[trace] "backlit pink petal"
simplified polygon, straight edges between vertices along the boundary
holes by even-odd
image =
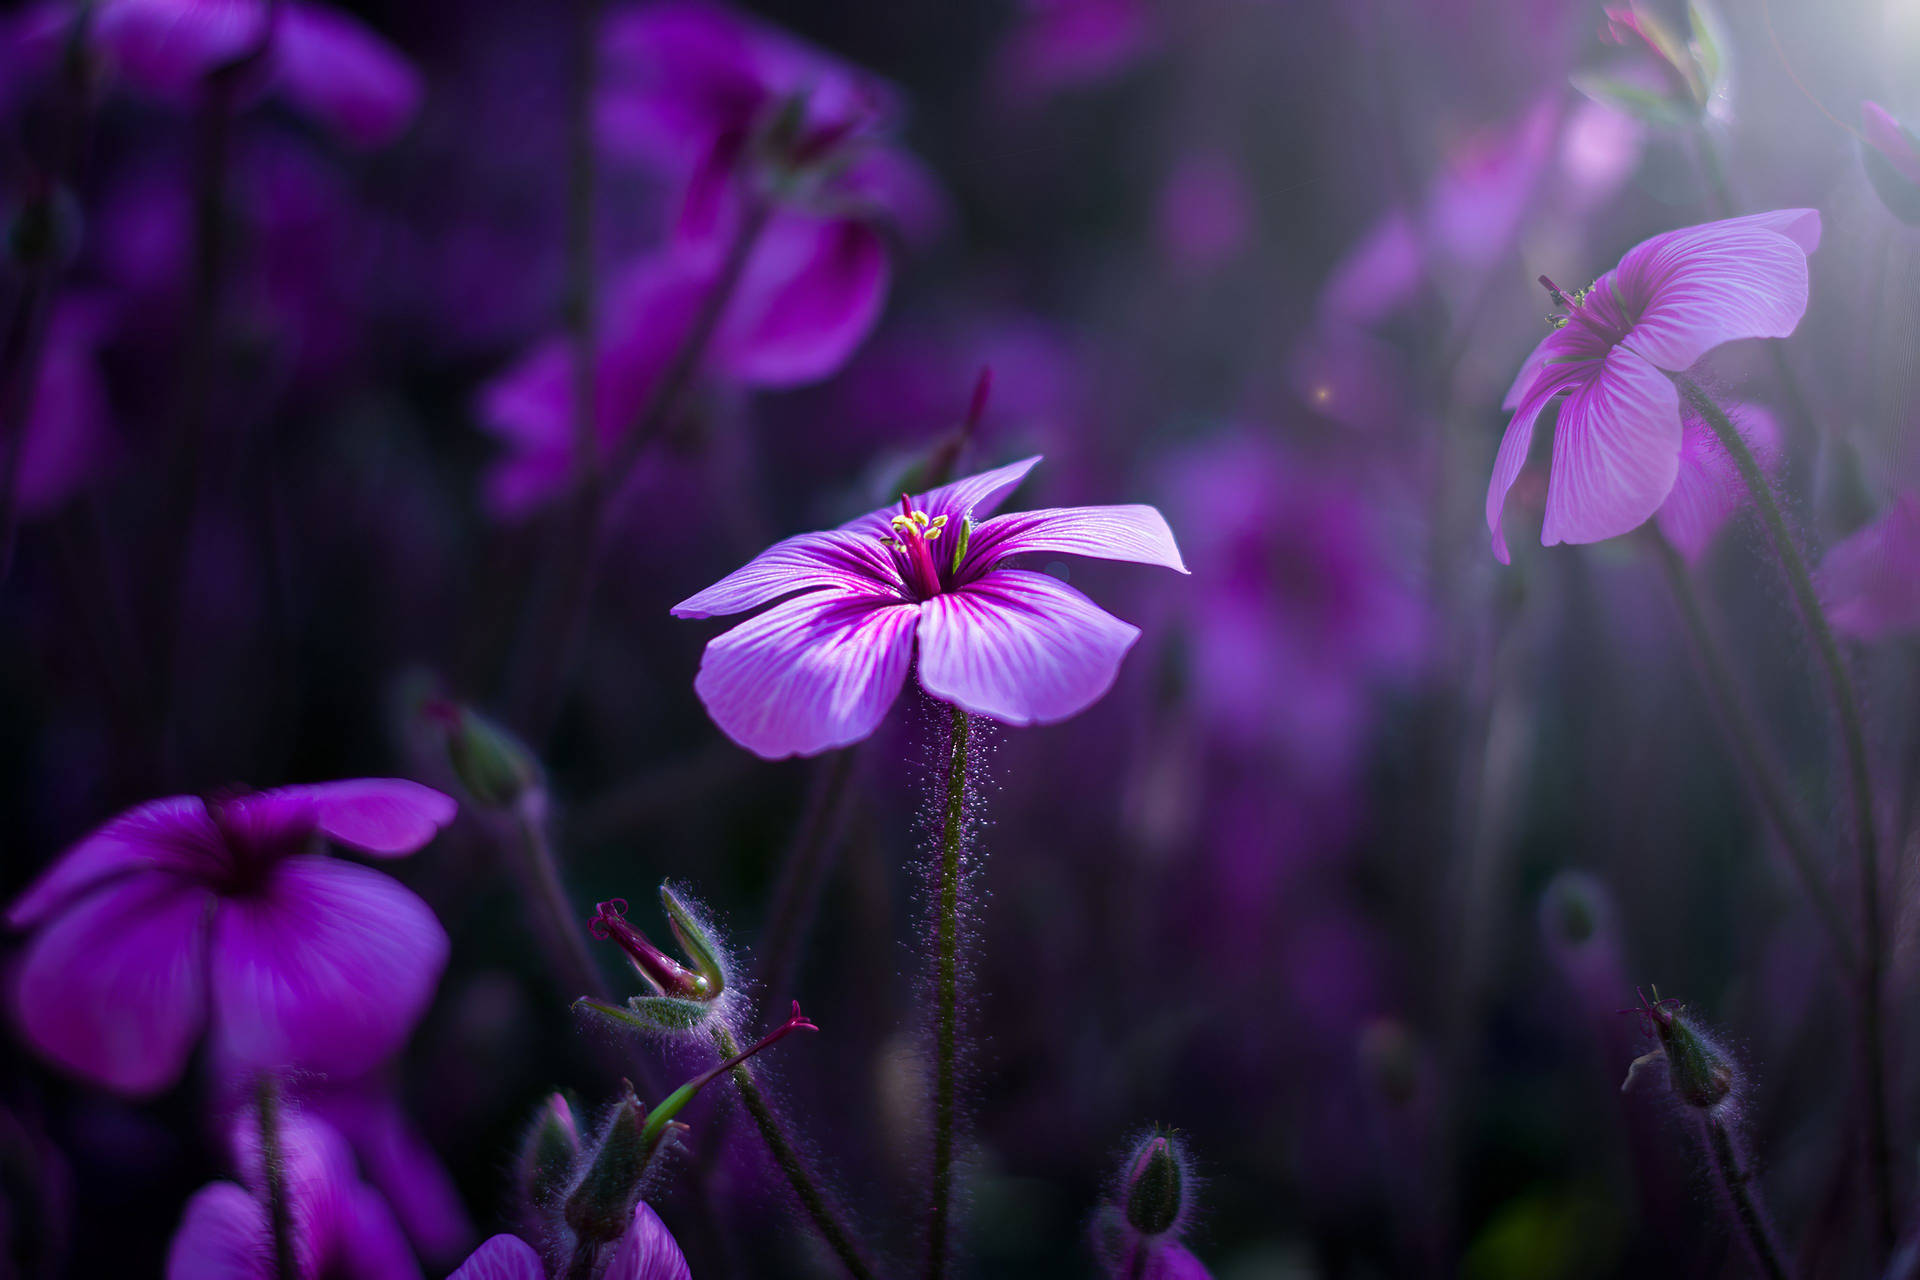
[[[1114,683],[1122,658],[1139,636],[1138,629],[1108,614],[1081,593],[1045,573],[1001,568],[955,591],[935,596],[921,605],[919,679],[930,695],[1012,725],[1053,722],[1072,716],[1098,700]]]
[[[785,596],[826,587],[836,587],[855,592],[881,592],[898,586],[899,577],[879,538],[866,534],[838,530],[796,535],[775,544],[738,570],[672,608],[674,617],[701,618],[744,612]]]
[[[1397,310],[1413,297],[1419,286],[1423,262],[1418,237],[1411,219],[1397,211],[1380,220],[1335,267],[1322,290],[1319,305],[1322,317],[1355,325],[1372,325]]]
[[[890,279],[889,255],[878,234],[864,223],[850,220],[821,221],[792,215],[776,215],[762,238],[716,340],[716,358],[732,375],[754,386],[787,387],[819,380],[837,371],[871,332],[884,304]]]
[[[219,835],[199,797],[179,796],[150,801],[112,819],[71,847],[12,904],[5,919],[17,929],[39,924],[89,890],[117,876],[148,868],[184,871],[207,870],[217,865]]]
[[[691,1280],[690,1269],[677,1243],[656,1213],[643,1201],[637,1205],[632,1224],[618,1245],[604,1275],[604,1280]]]
[[[1486,501],[1485,518],[1491,534],[1493,552],[1502,565],[1510,562],[1510,552],[1503,528],[1503,517],[1506,498],[1524,466],[1531,450],[1535,425],[1540,414],[1556,395],[1573,387],[1584,386],[1586,379],[1599,372],[1595,367],[1582,366],[1574,380],[1563,374],[1535,385],[1519,405],[1504,434],[1496,456]]]
[[[914,631],[922,606],[896,596],[813,592],[781,603],[712,640],[704,652],[694,688],[718,726],[737,742],[767,759],[814,754],[863,739],[873,731],[902,688],[912,655]]]
[[[1682,430],[1677,389],[1664,373],[1624,347],[1614,349],[1600,374],[1570,396],[1559,414],[1542,534],[1542,544],[1593,542],[1629,532],[1650,517],[1671,491],[1677,471]]]
[[[345,1187],[331,1262],[335,1271],[343,1275],[383,1280],[417,1280],[423,1273],[390,1207],[380,1194],[367,1185],[355,1183]]]
[[[181,1224],[169,1246],[166,1270],[167,1280],[271,1280],[275,1273],[271,1230],[264,1206],[236,1183],[221,1181],[205,1186],[189,1200]]]
[[[238,1063],[260,1067],[297,1066],[350,1075],[372,1066],[399,1046],[429,1002],[447,957],[447,937],[428,905],[392,878],[370,868],[332,858],[297,855],[283,860],[256,894],[222,902],[215,925],[211,962],[217,1028],[223,1047]]]
[[[449,1263],[460,1256],[472,1239],[474,1229],[450,1175],[394,1097],[357,1088],[309,1093],[302,1104],[307,1113],[323,1119],[349,1143],[368,1183],[380,1193],[419,1255],[429,1262]]]
[[[1158,1245],[1140,1275],[1142,1280],[1212,1280],[1209,1271],[1192,1253],[1177,1243],[1168,1241]]]
[[[357,779],[280,788],[266,794],[311,802],[316,828],[333,841],[379,857],[413,854],[456,817],[458,805],[450,796],[406,779]]]
[[[1731,457],[1722,446],[1711,428],[1696,416],[1685,419],[1678,470],[1672,490],[1655,515],[1662,533],[1690,561],[1698,559],[1724,524],[1748,499],[1747,491]],[[1729,417],[1763,467],[1772,469],[1779,461],[1779,435],[1777,425],[1769,413],[1751,405],[1727,406]]]
[[[1835,545],[1826,555],[1819,569],[1820,589],[1835,628],[1870,640],[1896,633],[1920,631],[1920,496],[1909,492],[1898,498],[1884,516]]]
[[[1862,104],[1863,129],[1867,143],[1884,156],[1895,171],[1910,182],[1920,185],[1920,151],[1911,135],[1878,103],[1867,101]]]
[[[277,1135],[297,1268],[302,1275],[320,1275],[333,1271],[348,1221],[349,1195],[356,1183],[352,1155],[337,1132],[295,1104],[282,1108]],[[257,1107],[248,1103],[235,1114],[228,1132],[238,1179],[258,1205],[266,1205],[270,1192]]]
[[[281,90],[308,113],[348,141],[361,146],[381,145],[394,139],[413,120],[424,92],[419,75],[399,52],[363,24],[344,13],[320,5],[296,2],[285,5],[275,36],[274,60]]]
[[[1160,566],[1187,572],[1172,533],[1160,511],[1150,505],[1129,505],[1046,509],[1005,514],[991,518],[974,529],[964,564],[986,566],[1003,557],[1032,553],[1070,554]]]
[[[212,892],[160,871],[137,871],[101,889],[53,921],[30,943],[16,980],[17,1010],[26,1038],[51,1061],[112,1088],[131,1093],[149,1093],[176,1081],[206,1020],[206,971]]]
[[[545,1265],[536,1251],[522,1239],[509,1234],[500,1234],[486,1240],[447,1280],[547,1280]]]
[[[1637,318],[1623,344],[1660,368],[1675,371],[1687,369],[1715,346],[1738,339],[1788,337],[1806,311],[1809,287],[1806,249],[1782,232],[1745,220],[1656,237],[1628,252],[1617,271],[1615,287],[1623,307]]]
[[[1036,455],[1011,464],[965,478],[912,497],[912,506],[932,517],[947,516],[950,524],[955,525],[970,516],[978,522],[990,515],[1019,486],[1041,457]],[[884,538],[890,536],[889,519],[900,510],[896,502],[841,525],[840,530]]]

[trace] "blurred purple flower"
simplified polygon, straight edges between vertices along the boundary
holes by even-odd
[[[1867,101],[1861,105],[1866,142],[1877,151],[1899,175],[1911,183],[1920,185],[1920,143],[1877,102]]]
[[[1159,238],[1169,257],[1178,265],[1203,270],[1219,266],[1239,253],[1249,240],[1254,220],[1253,201],[1240,171],[1225,155],[1199,152],[1183,157],[1161,189],[1157,213]]]
[[[116,817],[69,849],[7,911],[9,925],[38,930],[19,969],[15,991],[19,1019],[29,1040],[52,1061],[116,1089],[145,1094],[173,1083],[210,1019],[223,1060],[239,1067],[299,1067],[352,1075],[394,1051],[426,1007],[447,957],[447,937],[427,904],[387,875],[316,852],[323,838],[377,857],[402,856],[423,847],[456,813],[453,800],[419,784],[393,779],[361,779],[212,797],[180,796],[151,801]]]
[[[104,469],[116,447],[106,388],[95,353],[109,326],[108,309],[97,301],[70,297],[59,304],[49,326],[24,436],[18,442],[17,470],[13,479],[19,515],[26,520],[51,514]],[[5,441],[15,428],[12,423],[0,422],[0,441]]]
[[[384,1198],[417,1254],[430,1264],[450,1265],[462,1255],[474,1237],[474,1228],[448,1172],[392,1092],[364,1079],[343,1087],[307,1082],[296,1094],[299,1104],[310,1114],[328,1124],[348,1142],[366,1179]]]
[[[1142,505],[1041,510],[982,519],[1012,492],[1039,460],[1035,457],[955,482],[830,530],[788,537],[724,579],[672,608],[676,617],[701,618],[738,613],[781,602],[709,642],[694,687],[718,725],[736,741],[765,758],[815,754],[870,735],[901,690],[918,641],[920,683],[929,695],[1016,726],[1057,721],[1078,713],[1105,693],[1139,632],[1049,574],[1002,566],[1006,558],[1027,553],[1074,554],[1186,569],[1161,513]]]
[[[1017,99],[1039,98],[1064,89],[1082,88],[1114,78],[1132,68],[1154,47],[1155,33],[1145,4],[1138,0],[1026,0],[1024,13],[1000,49],[998,75],[1006,93]]]
[[[359,1180],[344,1142],[327,1125],[292,1108],[281,1114],[277,1134],[290,1219],[294,1275],[304,1280],[402,1280],[422,1274],[405,1238],[380,1194]],[[267,1177],[257,1111],[249,1109],[236,1120],[231,1137],[241,1182],[217,1181],[201,1189],[189,1201],[168,1253],[167,1280],[276,1280],[274,1241],[269,1211]]]
[[[1557,421],[1541,544],[1593,542],[1628,532],[1655,513],[1671,492],[1679,474],[1683,431],[1678,391],[1671,378],[1724,342],[1745,338],[1789,336],[1806,310],[1809,289],[1807,256],[1820,242],[1820,215],[1812,209],[1789,209],[1678,229],[1642,242],[1586,291],[1552,293],[1568,310],[1563,322],[1528,357],[1507,397],[1516,410],[1500,446],[1488,491],[1486,515],[1495,555],[1504,564],[1510,559],[1502,524],[1503,503],[1527,458],[1537,417],[1557,396],[1570,396]]]
[[[636,1206],[633,1222],[615,1250],[602,1275],[603,1280],[691,1280],[690,1269],[673,1237],[651,1207],[643,1201]],[[517,1236],[502,1233],[486,1241],[448,1280],[547,1280],[548,1270],[537,1251]]]
[[[1734,463],[1704,419],[1689,411],[1684,421],[1678,467],[1673,486],[1655,517],[1663,534],[1690,561],[1697,561],[1729,518],[1752,499]],[[1779,425],[1768,411],[1751,405],[1728,405],[1728,417],[1765,470],[1775,470],[1782,459]]]
[[[329,6],[292,0],[276,6],[267,0],[100,0],[92,17],[94,42],[126,80],[146,92],[171,100],[188,100],[208,74],[243,58],[266,42],[259,83],[289,100],[295,107],[353,145],[374,146],[391,141],[413,120],[423,92],[418,74],[399,52],[354,18]],[[269,35],[265,26],[277,7],[277,24]]]
[[[1821,590],[1834,627],[1865,639],[1876,639],[1889,634],[1920,630],[1920,493],[1908,492],[1897,497],[1883,517],[1832,547],[1819,568]]]
[[[1325,467],[1304,465],[1268,439],[1240,432],[1202,446],[1172,467],[1172,505],[1202,565],[1190,620],[1194,703],[1209,727],[1239,750],[1265,743],[1286,757],[1288,777],[1325,784],[1345,781],[1371,728],[1377,688],[1412,672],[1424,655],[1430,624],[1416,585],[1399,569],[1374,489]]]

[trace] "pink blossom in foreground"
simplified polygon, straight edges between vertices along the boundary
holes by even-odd
[[[1920,493],[1908,492],[1898,497],[1882,517],[1839,543],[1827,553],[1819,569],[1820,588],[1834,627],[1866,639],[1920,631]]]
[[[1556,428],[1541,544],[1593,542],[1625,533],[1640,525],[1666,501],[1679,475],[1683,432],[1679,391],[1672,379],[1722,343],[1744,338],[1785,337],[1795,330],[1808,304],[1808,254],[1818,246],[1821,224],[1815,209],[1789,209],[1665,232],[1637,246],[1590,287],[1570,294],[1548,285],[1566,311],[1565,321],[1528,356],[1508,396],[1516,408],[1496,456],[1485,509],[1495,555],[1504,564],[1510,559],[1502,521],[1504,503],[1528,456],[1537,419],[1548,404],[1565,395]]]
[[[293,1275],[303,1280],[403,1280],[422,1274],[392,1213],[379,1193],[359,1180],[345,1144],[329,1126],[294,1109],[283,1112],[276,1132],[289,1214]],[[277,1275],[267,1178],[257,1110],[249,1109],[237,1117],[231,1135],[240,1182],[216,1181],[191,1197],[167,1254],[167,1280],[274,1280]]]
[[[1171,532],[1157,509],[1142,505],[1052,509],[988,517],[1040,459],[1035,457],[949,484],[827,531],[797,535],[773,546],[739,570],[673,608],[675,616],[705,619],[775,605],[708,643],[694,687],[718,725],[736,741],[765,758],[813,754],[857,741],[871,734],[901,690],[917,649],[919,681],[929,695],[1015,726],[1058,721],[1080,712],[1107,692],[1138,632],[1050,574],[1006,566],[1007,559],[1029,553],[1070,554],[1158,565],[1186,572]]]
[[[633,1222],[614,1250],[601,1276],[606,1280],[692,1280],[689,1266],[673,1237],[650,1206],[643,1201],[636,1206]],[[548,1280],[549,1270],[535,1249],[517,1236],[501,1233],[484,1242],[448,1280]]]
[[[212,1024],[221,1061],[243,1069],[291,1066],[346,1075],[363,1071],[394,1051],[423,1012],[447,959],[447,937],[427,903],[383,873],[321,853],[328,840],[374,857],[399,857],[423,847],[456,813],[453,800],[416,782],[363,779],[208,797],[178,796],[147,802],[111,820],[68,850],[7,909],[8,924],[36,931],[15,977],[15,1006],[25,1037],[47,1058],[77,1073],[129,1094],[156,1091],[177,1080],[200,1034]]]

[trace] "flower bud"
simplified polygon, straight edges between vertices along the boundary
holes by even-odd
[[[580,1156],[581,1142],[571,1105],[564,1093],[556,1092],[548,1097],[525,1136],[519,1153],[516,1181],[529,1220],[537,1220],[564,1195]]]
[[[686,899],[670,885],[663,883],[659,891],[662,905],[668,916],[669,926],[684,953],[697,973],[707,981],[709,987],[701,996],[707,1000],[717,999],[728,987],[723,950],[714,940],[712,928],[696,911]]]
[[[596,913],[589,922],[589,932],[597,939],[613,941],[625,952],[633,969],[657,995],[694,1003],[709,1001],[719,997],[720,991],[717,966],[712,972],[687,968],[658,948],[637,928],[626,919],[628,904],[625,899],[616,898],[596,903]]]
[[[1171,1137],[1155,1134],[1139,1147],[1130,1161],[1129,1183],[1126,1189],[1125,1212],[1128,1223],[1143,1236],[1156,1237],[1168,1234],[1180,1220],[1184,1195],[1185,1173]]]
[[[1634,1062],[1623,1088],[1631,1084],[1639,1070],[1657,1060],[1665,1062],[1670,1089],[1683,1104],[1706,1111],[1716,1107],[1732,1095],[1739,1079],[1733,1061],[1694,1021],[1678,999],[1650,1000],[1642,993],[1642,1005],[1636,1010],[1658,1042],[1658,1048]]]
[[[593,1154],[564,1202],[564,1221],[580,1241],[602,1246],[618,1240],[624,1233],[633,1216],[652,1151],[645,1135],[645,1113],[629,1085],[597,1140]]]
[[[532,751],[506,729],[468,707],[438,700],[428,706],[427,713],[444,728],[449,761],[460,782],[476,803],[487,808],[505,809],[515,806],[523,797],[540,790],[543,785],[542,771]]]

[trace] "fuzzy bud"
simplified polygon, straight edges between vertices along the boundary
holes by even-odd
[[[518,1158],[516,1183],[530,1219],[537,1219],[564,1195],[580,1156],[581,1142],[571,1105],[564,1093],[554,1092],[544,1103],[523,1140]]]
[[[449,762],[464,788],[479,806],[506,810],[543,787],[542,771],[532,751],[504,727],[466,706],[437,700],[426,707],[426,714],[441,726],[445,734]]]
[[[1635,1062],[1626,1082],[1630,1084],[1638,1070],[1651,1060],[1664,1060],[1671,1091],[1685,1105],[1706,1111],[1716,1107],[1732,1095],[1739,1079],[1732,1059],[1698,1026],[1678,999],[1650,1000],[1643,993],[1641,1007],[1636,1010],[1658,1042],[1659,1048]]]
[[[565,1200],[564,1221],[580,1241],[602,1246],[618,1240],[631,1222],[640,1194],[642,1178],[652,1155],[652,1145],[645,1136],[646,1115],[629,1085],[598,1139],[590,1161]]]
[[[1129,1162],[1130,1174],[1126,1191],[1125,1212],[1128,1223],[1144,1237],[1164,1236],[1179,1222],[1182,1209],[1185,1177],[1180,1159],[1169,1136],[1155,1134],[1139,1148]]]

